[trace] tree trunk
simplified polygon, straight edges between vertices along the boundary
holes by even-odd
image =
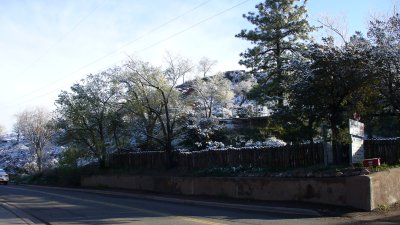
[[[338,139],[339,135],[339,131],[337,127],[338,125],[338,116],[336,113],[332,115],[330,119],[332,135],[332,146],[333,158],[333,162],[336,164],[340,163],[340,154],[338,146],[339,144]]]
[[[170,169],[174,167],[173,162],[172,146],[172,142],[169,137],[168,139],[167,137],[167,142],[165,148],[165,154],[166,152],[165,156],[166,158],[165,157],[165,162],[166,166],[165,164],[166,169]]]
[[[38,151],[37,154],[37,159],[38,171],[41,172],[42,172],[42,157]]]
[[[314,133],[313,130],[313,126],[315,119],[312,117],[310,117],[308,121],[308,123],[306,127],[307,131],[308,138],[310,142],[310,143],[314,143],[313,138],[314,135],[312,134]]]
[[[101,169],[105,169],[106,167],[106,162],[104,158],[100,158],[99,161],[99,165]]]
[[[278,108],[281,109],[283,108],[283,95],[284,91],[282,89],[282,82],[283,78],[282,67],[281,48],[281,45],[280,40],[279,38],[276,44],[276,61],[277,65],[276,72],[276,80],[278,87],[278,93],[276,93],[278,96]]]

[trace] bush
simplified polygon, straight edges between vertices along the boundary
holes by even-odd
[[[223,124],[219,124],[219,122],[217,119],[209,118],[203,118],[197,121],[193,121],[194,124],[186,126],[185,129],[185,135],[180,143],[181,147],[186,148],[193,150],[200,150],[205,149],[210,141],[225,142],[227,141],[227,132],[226,128]]]
[[[268,171],[270,171],[266,168],[255,167],[247,166],[242,166],[240,165],[236,167],[217,167],[206,169],[196,171],[192,174],[195,176],[204,176],[223,177],[244,176],[253,176],[255,175],[262,176]]]
[[[78,159],[82,158],[85,156],[85,152],[82,150],[75,147],[69,147],[63,152],[62,152],[59,163],[61,167],[68,167],[77,168],[78,166],[77,161],[78,163]]]
[[[51,169],[41,172],[30,175],[25,174],[15,178],[14,182],[17,183],[29,184],[44,185],[67,186],[80,186],[81,174],[83,173],[82,169],[77,168],[65,167],[58,167],[60,168]]]

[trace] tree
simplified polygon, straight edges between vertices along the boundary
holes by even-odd
[[[286,89],[286,78],[289,74],[288,65],[291,58],[299,56],[304,47],[304,43],[308,40],[308,33],[316,29],[308,24],[305,5],[306,0],[301,5],[295,4],[296,0],[265,0],[265,2],[256,5],[257,13],[251,12],[242,16],[257,27],[252,30],[243,30],[235,36],[251,42],[255,46],[240,54],[242,58],[239,63],[251,69],[254,74],[259,73],[266,73],[265,77],[259,80],[259,84],[254,89],[256,97],[262,97],[257,100],[263,103],[267,100],[278,100],[280,106],[283,106],[283,100]]]
[[[165,74],[170,80],[171,81],[177,78],[177,77],[182,78],[182,83],[185,83],[185,76],[186,76],[193,71],[193,67],[192,62],[188,59],[178,55],[173,55],[172,53],[168,52],[167,51],[165,58],[165,60],[167,64],[167,68],[164,72]],[[172,81],[175,82],[179,82],[177,81]]]
[[[306,54],[308,61],[303,62],[303,68],[298,70],[295,74],[296,80],[292,81],[291,91],[289,98],[289,111],[298,116],[301,122],[306,124],[310,140],[313,133],[312,129],[315,122],[327,122],[332,130],[332,140],[334,144],[342,141],[340,132],[348,127],[347,122],[354,112],[363,113],[371,103],[375,94],[373,86],[376,81],[369,69],[370,55],[371,47],[369,42],[358,33],[351,37],[349,42],[341,47],[335,46],[333,38],[325,38],[323,44],[312,44]]]
[[[213,110],[218,104],[222,108],[232,101],[233,96],[233,92],[231,90],[231,83],[228,79],[224,78],[223,74],[219,73],[219,74],[203,79],[197,79],[193,81],[192,87],[194,91],[193,97],[200,102],[200,108],[202,109],[204,117],[209,118],[213,115]]]
[[[83,150],[72,146],[70,146],[61,153],[61,156],[59,161],[59,165],[62,167],[78,168],[79,164],[77,163],[79,162],[78,160],[85,157],[85,153],[86,154],[88,153]]]
[[[113,79],[120,73],[120,68],[114,68],[94,75],[90,74],[79,83],[74,84],[71,88],[71,92],[62,91],[56,102],[58,117],[58,125],[64,131],[61,140],[65,144],[82,149],[87,149],[92,157],[96,158],[102,168],[106,167],[106,163],[108,158],[108,154],[117,148],[121,148],[120,140],[124,138],[125,132],[122,132],[122,124],[120,111],[121,107],[118,103],[119,99],[117,86]]]
[[[162,71],[158,68],[153,66],[148,63],[132,59],[127,65],[128,69],[117,78],[120,86],[121,95],[123,100],[123,106],[126,112],[126,115],[129,119],[128,123],[131,128],[130,131],[138,147],[142,150],[152,151],[157,149],[156,142],[160,143],[157,130],[158,130],[157,124],[159,118],[157,112],[162,111],[162,102],[159,94],[156,89],[142,84],[143,80],[138,79],[138,77],[150,77],[154,75],[156,77],[162,77]]]
[[[204,58],[201,58],[199,62],[198,61],[197,69],[200,74],[205,78],[207,74],[211,72],[213,67],[217,64],[217,60],[212,60],[206,57],[202,57]]]
[[[15,129],[19,131],[22,135],[31,145],[34,150],[35,157],[39,172],[42,171],[44,155],[44,149],[49,143],[54,133],[54,128],[51,122],[52,115],[45,109],[37,107],[37,108],[25,110],[17,115],[17,121],[15,125]]]
[[[256,79],[254,77],[250,77],[250,78],[239,81],[238,83],[234,85],[233,90],[233,91],[239,102],[237,102],[239,106],[241,106],[246,102],[248,101],[248,94],[250,91],[257,83]]]
[[[1,125],[0,126],[0,139],[4,133],[6,129]]]
[[[169,54],[167,55],[167,68],[163,71],[159,68],[150,66],[148,63],[144,63],[136,60],[130,60],[126,65],[132,79],[147,93],[151,93],[152,97],[144,101],[141,101],[144,108],[156,116],[159,129],[160,129],[161,137],[152,137],[161,144],[166,154],[166,164],[167,168],[173,167],[172,156],[172,152],[174,148],[173,142],[176,140],[180,133],[180,127],[183,123],[183,119],[185,115],[185,107],[182,102],[180,94],[176,88],[179,79],[183,77],[191,71],[187,66],[187,61],[179,57],[175,57]]]
[[[344,16],[343,15],[339,17],[333,17],[326,15],[322,15],[318,21],[322,26],[322,28],[324,28],[326,35],[324,36],[329,37],[338,37],[341,39],[338,41],[336,41],[338,39],[336,38],[334,40],[337,42],[337,45],[341,45],[347,43],[348,41],[348,26]]]
[[[398,115],[400,114],[400,40],[400,16],[397,12],[386,20],[375,19],[371,21],[368,33],[368,36],[371,40],[373,44],[372,62],[371,69],[375,74],[375,76],[381,81],[377,87],[380,91],[385,101],[385,105],[391,107],[390,111]]]
[[[278,131],[280,135],[273,134],[288,142],[302,142],[306,140],[312,143],[316,134],[316,128],[320,128],[318,122],[321,122],[323,115],[318,88],[318,86],[314,85],[313,80],[315,77],[311,70],[312,61],[311,59],[299,58],[291,61],[293,74],[291,78],[289,91],[287,97],[288,104],[278,113],[272,114],[271,126],[275,132]]]

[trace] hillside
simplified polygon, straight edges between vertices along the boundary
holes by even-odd
[[[8,134],[4,135],[0,138],[0,168],[3,168],[10,173],[25,173],[29,172],[34,171],[37,167],[33,150],[29,146],[28,142],[22,139],[18,141],[17,134]],[[48,146],[45,151],[44,160],[45,158],[44,167],[46,168],[53,167],[57,165],[58,161],[62,148],[54,146]]]

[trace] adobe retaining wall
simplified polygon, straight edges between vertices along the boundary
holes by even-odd
[[[400,169],[390,169],[390,170],[369,175],[346,177],[322,178],[276,178],[254,177],[173,177],[151,176],[120,176],[100,175],[83,177],[81,181],[81,186],[93,187],[104,186],[127,189],[148,191],[171,194],[194,195],[202,195],[237,198],[240,199],[250,199],[280,201],[295,201],[321,203],[342,206],[349,206],[368,211],[376,208],[380,205],[387,205],[400,201]]]

